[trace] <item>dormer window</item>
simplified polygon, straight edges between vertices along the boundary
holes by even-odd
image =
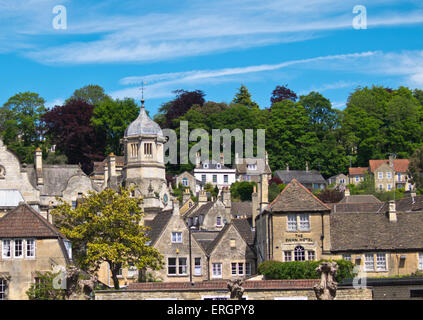
[[[216,164],[216,168],[219,169],[221,168],[221,164],[217,163],[219,164]]]
[[[0,165],[0,179],[4,179],[5,175],[5,168],[4,167]]]
[[[248,170],[257,170],[257,165],[255,164],[248,164],[248,167],[247,165]]]
[[[204,163],[203,166],[203,168],[208,168],[208,164],[206,163]]]

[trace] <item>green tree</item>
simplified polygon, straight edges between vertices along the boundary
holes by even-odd
[[[258,104],[251,99],[251,95],[246,86],[242,85],[241,86],[236,94],[232,102],[232,103],[237,104],[244,105],[248,107],[249,108],[259,108]]]
[[[120,140],[124,137],[125,130],[131,122],[135,120],[139,113],[139,108],[133,98],[126,98],[123,100],[116,99],[116,100],[106,97],[94,108],[91,122],[99,133],[105,136],[106,142],[105,150],[106,154],[110,154],[112,152],[117,155],[122,155]]]
[[[233,183],[232,184],[230,188],[231,193],[231,197],[236,200],[245,201],[251,201],[252,199],[252,195],[254,187],[255,186],[257,186],[257,183],[253,182],[243,181],[242,182],[238,181]]]
[[[75,248],[75,258],[82,269],[96,270],[102,262],[107,262],[111,271],[115,289],[119,289],[118,272],[122,268],[134,265],[140,270],[148,267],[154,270],[162,268],[162,257],[156,249],[147,245],[148,239],[145,234],[147,228],[140,223],[143,216],[141,205],[143,199],[131,196],[132,189],[121,188],[119,192],[110,189],[106,189],[100,193],[90,192],[88,196],[84,196],[82,202],[75,210],[67,203],[63,202],[51,213],[56,217],[57,225],[62,233],[71,240]]]
[[[74,91],[73,95],[66,100],[65,104],[69,103],[72,100],[81,100],[85,102],[90,105],[97,106],[102,102],[107,99],[112,99],[107,95],[102,87],[98,85],[87,85],[83,87]]]
[[[10,149],[16,153],[22,162],[31,163],[33,160],[33,153],[36,147],[43,145],[43,134],[40,129],[40,119],[46,110],[44,105],[45,100],[36,93],[30,92],[21,92],[8,99],[1,109],[0,115],[7,117],[0,122],[0,126],[2,130],[1,134],[6,145]]]

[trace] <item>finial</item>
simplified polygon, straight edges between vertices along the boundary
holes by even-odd
[[[142,95],[141,100],[141,108],[144,108],[144,100],[145,102],[144,97],[144,85],[148,83],[144,81],[142,81],[141,91]]]

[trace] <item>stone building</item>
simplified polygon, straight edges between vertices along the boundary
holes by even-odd
[[[312,194],[306,187],[299,183],[296,179],[292,179],[291,181],[277,197],[255,218],[256,228],[257,258],[259,263],[265,260],[292,261],[318,260],[328,256],[330,252],[330,216],[331,208],[325,204]]]
[[[351,166],[349,169],[348,182],[349,180],[348,184],[352,184],[357,185],[364,181],[364,176],[365,178],[366,173],[368,173],[368,167],[355,167],[351,168]]]
[[[301,183],[304,186],[310,190],[314,190],[323,189],[326,187],[327,183],[323,176],[318,171],[314,170],[309,170],[308,164],[306,162],[306,170],[290,170],[289,165],[286,166],[286,170],[278,170],[274,173],[284,184],[288,184],[294,179]]]
[[[72,258],[72,251],[70,242],[51,224],[29,205],[22,203],[17,207],[10,211],[0,219],[0,300],[4,299],[19,300],[28,298],[25,293],[34,282],[37,281],[36,272],[57,272],[61,268],[65,268]]]
[[[259,183],[263,175],[264,174],[268,175],[268,179],[270,179],[272,172],[268,163],[268,155],[266,151],[264,159],[256,158],[239,158],[238,152],[235,155],[235,164],[237,181],[243,181],[254,182]]]
[[[230,187],[232,183],[236,182],[236,170],[225,166],[224,159],[222,153],[219,161],[213,160],[206,160],[201,162],[200,154],[196,154],[196,166],[193,172],[196,180],[201,181],[201,184],[204,185],[209,183],[221,189],[224,187]],[[199,192],[200,188],[200,184],[197,184],[196,192]]]

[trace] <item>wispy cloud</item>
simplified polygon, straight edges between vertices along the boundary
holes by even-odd
[[[378,54],[378,52],[364,52],[362,53],[357,53],[334,55],[295,60],[288,61],[276,64],[268,64],[234,68],[228,68],[216,70],[195,70],[184,72],[167,73],[138,76],[132,76],[121,79],[120,83],[124,85],[131,85],[140,84],[143,82],[148,82],[148,94],[149,98],[159,98],[171,96],[173,90],[177,89],[177,86],[189,84],[197,84],[206,83],[210,84],[211,82],[218,83],[232,81],[238,82],[242,79],[236,76],[244,76],[247,74],[273,71],[293,66],[305,65],[309,65],[319,66],[323,69],[326,62],[341,61],[344,65],[349,65],[358,59],[369,57]],[[140,98],[140,92],[138,87],[131,87],[113,92],[112,96],[119,98],[129,97]],[[335,84],[331,87],[335,90]],[[338,88],[341,84],[339,83],[337,84]],[[342,84],[345,88],[346,83]],[[328,86],[326,90],[331,89]]]
[[[229,1],[217,0],[212,2],[183,0],[176,6],[165,0],[157,0],[157,5],[146,12],[145,7],[141,2],[120,2],[109,0],[93,4],[89,2],[61,1],[68,6],[68,29],[59,33],[51,27],[52,7],[60,2],[51,0],[32,0],[30,5],[25,5],[28,1],[17,0],[13,2],[1,0],[0,5],[0,27],[7,27],[5,34],[19,34],[23,37],[14,48],[18,51],[23,45],[32,47],[22,54],[43,63],[83,64],[88,63],[141,62],[157,61],[268,45],[273,44],[307,40],[322,36],[322,32],[344,29],[352,29],[353,7],[357,4],[355,0],[263,0],[259,2],[250,0],[242,0]],[[423,10],[414,0],[371,0],[362,0],[368,8],[380,8],[368,15],[368,28],[385,26],[423,23]],[[404,12],[397,12],[389,7],[405,2],[412,5]],[[36,40],[42,38],[38,37],[46,34],[53,37],[48,42]],[[75,41],[73,35],[92,35],[81,40]]]

